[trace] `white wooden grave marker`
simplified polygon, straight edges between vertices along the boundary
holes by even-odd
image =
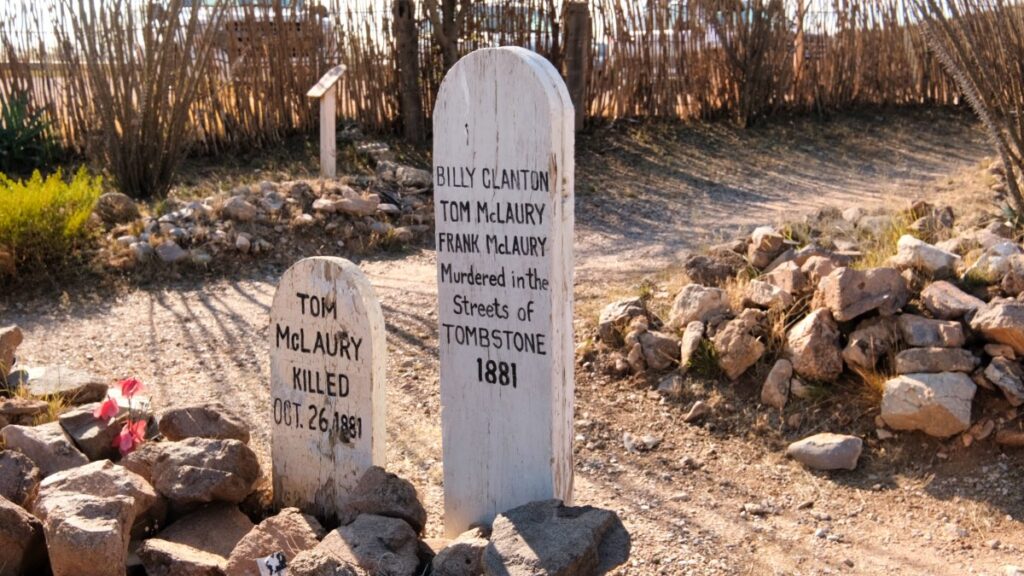
[[[315,257],[298,261],[283,276],[274,297],[270,317],[272,465],[275,503],[280,506],[294,506],[322,518],[336,517],[340,505],[363,471],[373,465],[385,466],[385,390],[386,348],[383,316],[373,288],[357,266],[343,258]]]
[[[556,498],[572,502],[573,342],[572,329],[574,114],[569,94],[559,74],[547,60],[526,49],[505,47],[479,50],[461,59],[446,75],[435,106],[433,156],[438,273],[442,420],[446,534],[453,537],[475,522],[488,522],[501,512],[534,500]]]
[[[337,148],[335,130],[336,132],[336,120],[337,84],[345,70],[345,66],[338,65],[326,72],[320,79],[307,93],[307,97],[319,99],[320,105],[320,144],[321,178],[334,178],[336,174],[336,156]]]

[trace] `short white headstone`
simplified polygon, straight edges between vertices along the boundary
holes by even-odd
[[[573,226],[574,114],[569,94],[559,74],[547,60],[522,48],[481,49],[464,57],[448,73],[440,89],[434,112],[433,164],[438,272],[442,422],[446,535],[456,535],[475,522],[488,522],[501,512],[535,500],[557,498],[572,502],[573,342]]]
[[[335,518],[343,500],[363,472],[372,465],[385,466],[385,402],[386,348],[383,316],[372,286],[355,264],[337,257],[312,257],[297,262],[283,275],[273,300],[270,323],[272,463],[275,505],[296,507],[322,518]]]

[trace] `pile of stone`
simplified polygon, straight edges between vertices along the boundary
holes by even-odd
[[[433,219],[431,174],[427,171],[384,161],[378,163],[375,177],[348,177],[331,181],[301,180],[278,183],[265,181],[253,186],[240,186],[230,193],[187,202],[167,200],[168,210],[160,216],[145,216],[131,198],[116,192],[103,194],[94,211],[95,221],[107,231],[108,245],[100,255],[114,267],[127,268],[144,262],[209,264],[219,254],[267,254],[289,244],[295,233],[314,230],[328,237],[340,248],[363,249],[375,240],[408,245],[429,232]]]
[[[952,208],[917,202],[900,214],[868,214],[858,208],[841,212],[826,209],[799,226],[801,241],[773,227],[760,227],[741,241],[714,247],[708,253],[690,257],[683,265],[690,282],[677,293],[665,321],[655,316],[643,298],[623,299],[601,310],[596,337],[598,367],[614,375],[649,374],[665,394],[674,394],[699,354],[730,380],[738,380],[760,362],[770,368],[760,390],[762,403],[784,412],[790,396],[807,397],[809,384],[826,385],[844,379],[885,381],[876,434],[886,440],[896,431],[918,431],[945,439],[959,434],[965,445],[989,437],[997,427],[996,442],[1007,445],[1024,445],[1015,409],[1024,402],[1024,274],[1024,249],[1013,238],[1012,229],[999,221],[956,229]],[[896,230],[899,222],[909,222],[892,255],[880,266],[867,266],[868,259],[879,255],[859,251],[862,245],[874,250],[879,238]],[[987,412],[979,419],[971,419],[976,397],[984,393]],[[860,453],[860,438],[854,445],[837,438],[846,454]],[[820,438],[810,443],[819,449],[830,439]]]

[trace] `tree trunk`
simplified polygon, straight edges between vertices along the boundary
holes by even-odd
[[[415,15],[415,2],[411,0],[393,0],[393,24],[396,43],[396,59],[398,68],[400,96],[400,111],[405,139],[411,143],[418,144],[424,141],[424,118],[418,55],[418,33]]]

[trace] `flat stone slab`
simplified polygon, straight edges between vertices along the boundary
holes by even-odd
[[[106,379],[87,372],[62,366],[44,366],[28,369],[28,380],[25,384],[30,395],[36,398],[46,398],[57,396],[72,404],[83,404],[102,400],[106,395],[108,387]]]
[[[786,451],[787,455],[810,469],[822,470],[855,469],[862,451],[863,442],[860,438],[853,436],[829,433],[820,433],[790,444]]]

